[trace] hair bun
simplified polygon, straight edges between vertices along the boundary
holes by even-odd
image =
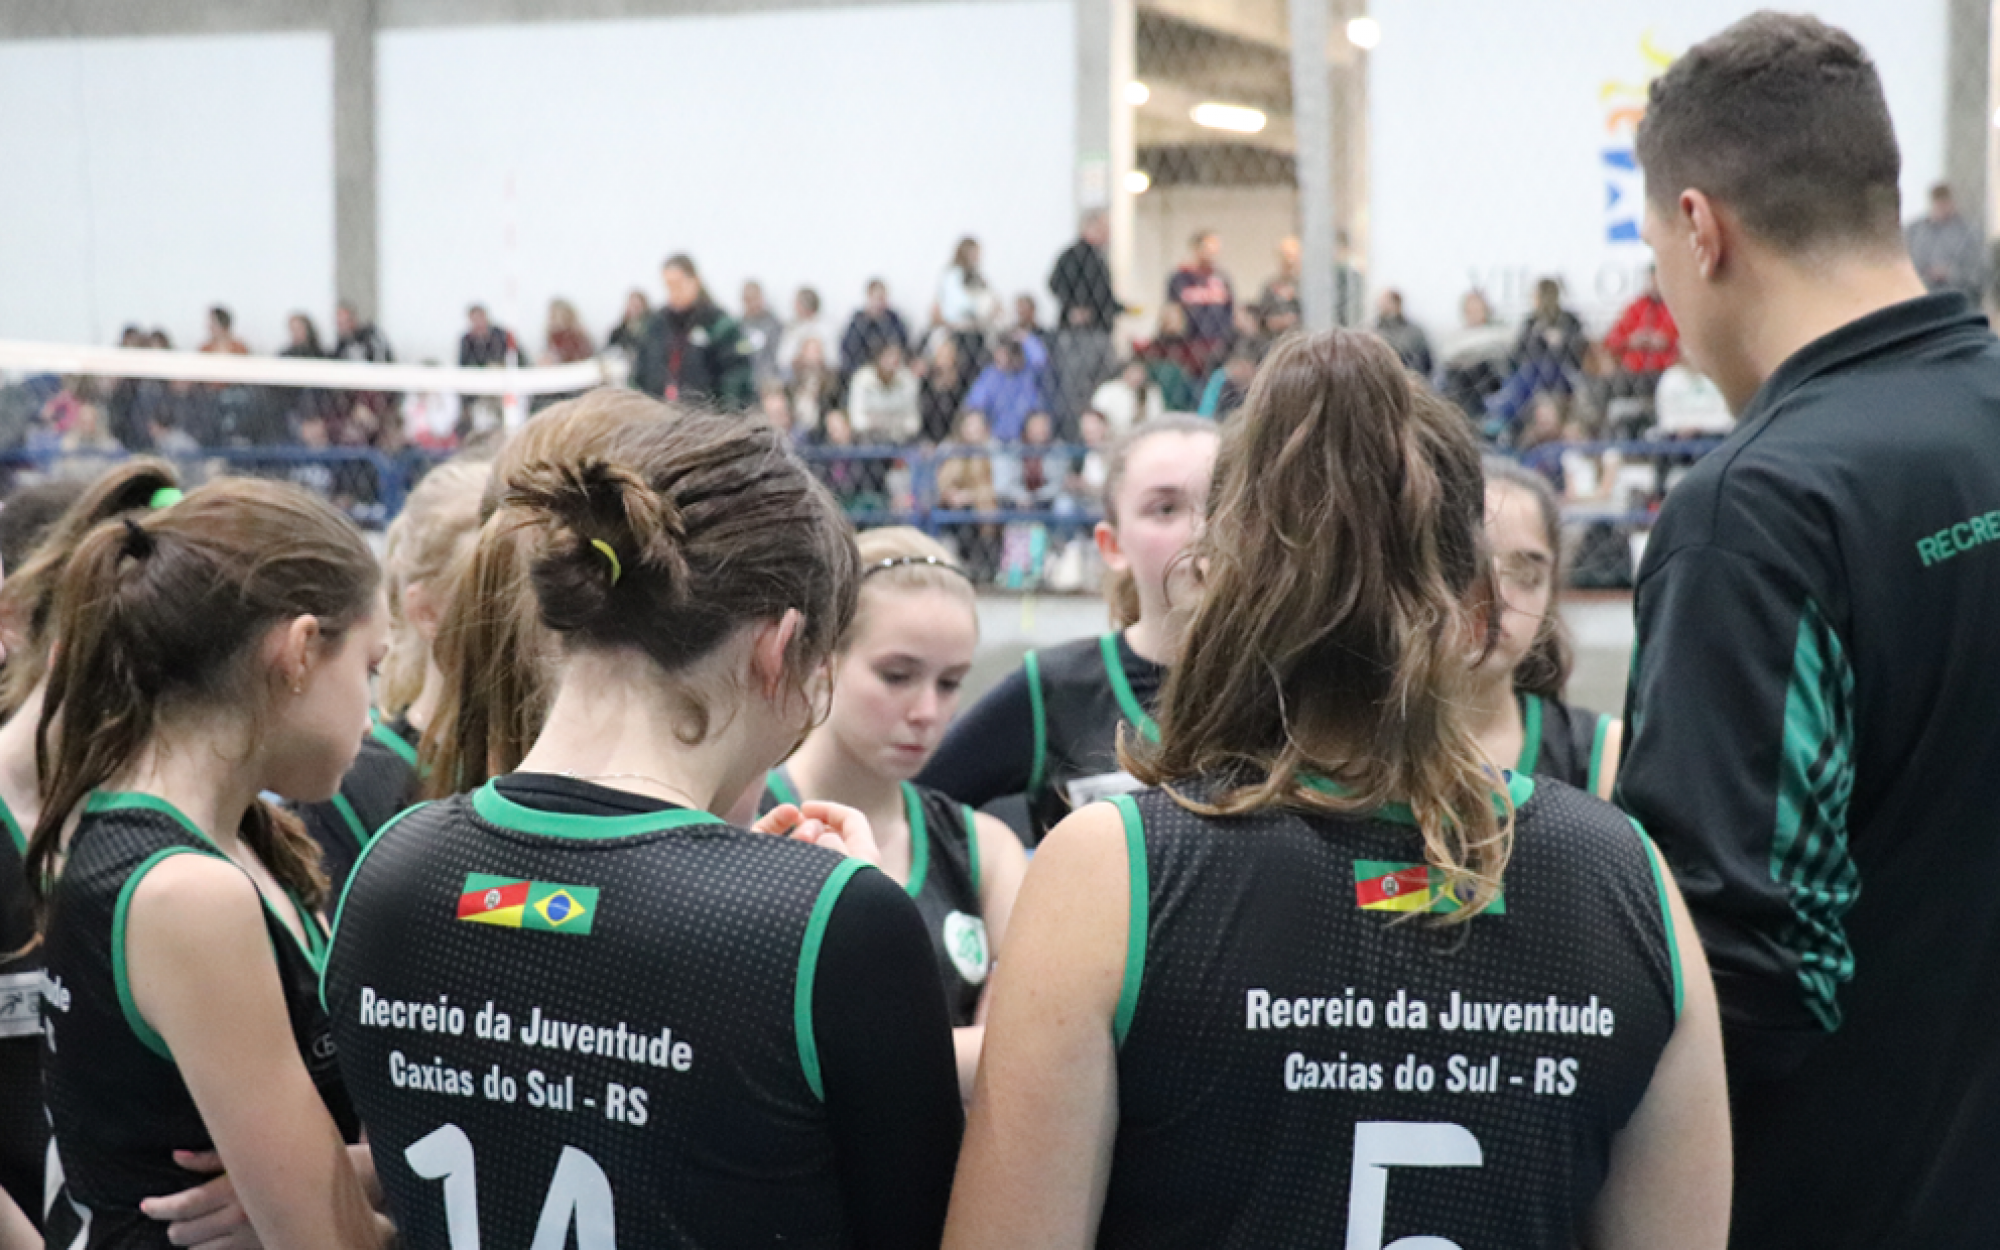
[[[632,471],[599,457],[570,463],[539,461],[523,465],[510,476],[504,498],[508,507],[543,517],[551,533],[534,565],[535,576],[562,586],[565,593],[557,599],[572,598],[576,623],[586,620],[607,605],[612,591],[642,577],[651,583],[652,594],[677,601],[689,588],[685,519],[675,502]],[[565,628],[552,618],[551,626]]]

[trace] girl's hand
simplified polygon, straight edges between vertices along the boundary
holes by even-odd
[[[175,1164],[191,1172],[214,1176],[210,1181],[172,1195],[145,1199],[140,1204],[143,1214],[169,1225],[166,1236],[173,1245],[198,1247],[202,1250],[256,1250],[261,1244],[217,1152],[175,1151]]]
[[[879,867],[881,855],[866,817],[854,808],[821,801],[807,801],[801,806],[781,804],[751,826],[755,831],[783,836],[822,846]]]

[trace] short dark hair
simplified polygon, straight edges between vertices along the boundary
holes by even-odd
[[[209,315],[224,331],[231,330],[233,323],[233,318],[231,313],[225,306],[217,305],[210,308]]]
[[[1846,32],[1808,16],[1762,12],[1743,19],[1690,50],[1651,86],[1649,105],[1637,133],[1637,152],[1654,205],[1669,206],[1684,189],[1697,189],[1732,207],[1753,235],[1787,252],[1802,252],[1821,244],[1881,245],[1898,239],[1900,155],[1878,72],[1864,49]]]
[[[699,274],[695,264],[691,257],[684,253],[675,253],[667,258],[662,265],[662,269],[678,269],[690,277],[699,281]]]

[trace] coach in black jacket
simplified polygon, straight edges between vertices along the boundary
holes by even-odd
[[[2000,625],[2000,344],[1961,294],[1926,296],[1898,232],[1899,154],[1876,69],[1852,38],[1813,19],[1763,13],[1694,48],[1654,85],[1636,147],[1647,178],[1646,236],[1687,357],[1720,387],[1741,424],[1666,500],[1636,586],[1637,644],[1619,799],[1653,835],[1675,869],[1709,954],[1723,1012],[1735,1137],[1734,1247],[1988,1247],[2000,1245],[2000,993]]]
[[[726,409],[746,409],[753,399],[751,355],[734,320],[710,299],[690,258],[678,253],[663,263],[663,279],[667,294],[666,305],[649,317],[642,330],[629,381],[634,388],[669,401],[696,402]]]

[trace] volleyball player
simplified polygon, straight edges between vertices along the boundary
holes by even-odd
[[[186,1184],[173,1151],[192,1145],[218,1151],[257,1233],[267,1244],[309,1247],[375,1247],[389,1232],[369,1209],[358,1168],[367,1158],[342,1147],[357,1131],[312,989],[327,937],[315,912],[324,887],[313,842],[260,793],[310,800],[332,794],[353,757],[367,719],[370,671],[387,648],[378,569],[359,533],[325,503],[290,485],[235,479],[200,488],[172,506],[96,526],[61,573],[50,627],[54,648],[38,730],[48,768],[24,866],[31,889],[42,895],[46,966],[44,1084],[63,1179],[46,1218],[50,1245],[85,1247],[167,1247],[170,1236],[141,1206]]]
[[[1341,331],[1280,341],[1265,363],[1227,439],[1208,525],[1195,545],[1205,589],[1161,702],[1161,743],[1127,753],[1136,777],[1166,787],[1086,807],[1050,835],[1027,877],[1002,967],[945,1246],[1213,1246],[1720,1247],[1729,1214],[1729,1141],[1716,1008],[1698,943],[1673,886],[1642,834],[1599,799],[1488,769],[1457,708],[1478,619],[1483,491],[1478,452],[1461,415],[1412,385],[1392,350],[1367,333]]]
[[[1180,628],[1168,586],[1170,572],[1187,543],[1206,500],[1217,441],[1216,425],[1199,417],[1171,416],[1144,422],[1124,438],[1110,456],[1096,540],[1109,574],[1106,590],[1113,606],[1114,632],[1028,653],[1021,668],[1000,682],[953,725],[918,781],[977,807],[1003,796],[1022,793],[1027,801],[1031,845],[1076,806],[1136,787],[1115,758],[1120,727],[1145,739],[1157,734],[1150,710],[1176,647]]]
[[[910,895],[925,919],[954,1029],[961,1090],[970,1095],[983,1033],[980,1018],[984,991],[1027,861],[1020,843],[1005,823],[910,781],[934,750],[952,716],[979,639],[976,600],[971,583],[939,543],[914,528],[873,529],[858,536],[861,578],[856,616],[835,652],[830,712],[787,764],[770,774],[765,806],[814,798],[853,807],[865,814],[882,856],[878,865]]]
[[[817,846],[729,827],[715,817],[795,747],[814,718],[825,665],[854,611],[855,547],[837,507],[773,429],[734,418],[678,413],[635,393],[603,390],[571,402],[569,418],[616,428],[595,452],[567,444],[505,472],[499,522],[518,528],[542,624],[560,640],[551,706],[519,769],[464,795],[415,809],[377,835],[358,864],[341,907],[323,988],[341,1053],[400,1232],[413,1248],[542,1243],[556,1246],[573,1228],[578,1246],[937,1245],[962,1120],[942,990],[919,910],[888,876]]]
[[[382,826],[416,799],[418,788],[418,743],[435,716],[444,682],[432,648],[450,593],[450,573],[478,530],[482,495],[491,471],[487,462],[454,460],[432,469],[409,494],[403,510],[389,528],[383,562],[391,617],[392,645],[379,682],[378,709],[352,768],[331,801],[301,807],[299,815],[323,853],[322,867],[335,898],[361,849]]]
[[[1571,705],[1563,698],[1574,660],[1559,605],[1563,578],[1560,505],[1546,479],[1513,461],[1490,456],[1485,460],[1487,545],[1494,563],[1499,619],[1496,639],[1476,668],[1468,699],[1469,724],[1489,757],[1520,773],[1555,779],[1608,800],[1616,779],[1623,728],[1618,719]]]

